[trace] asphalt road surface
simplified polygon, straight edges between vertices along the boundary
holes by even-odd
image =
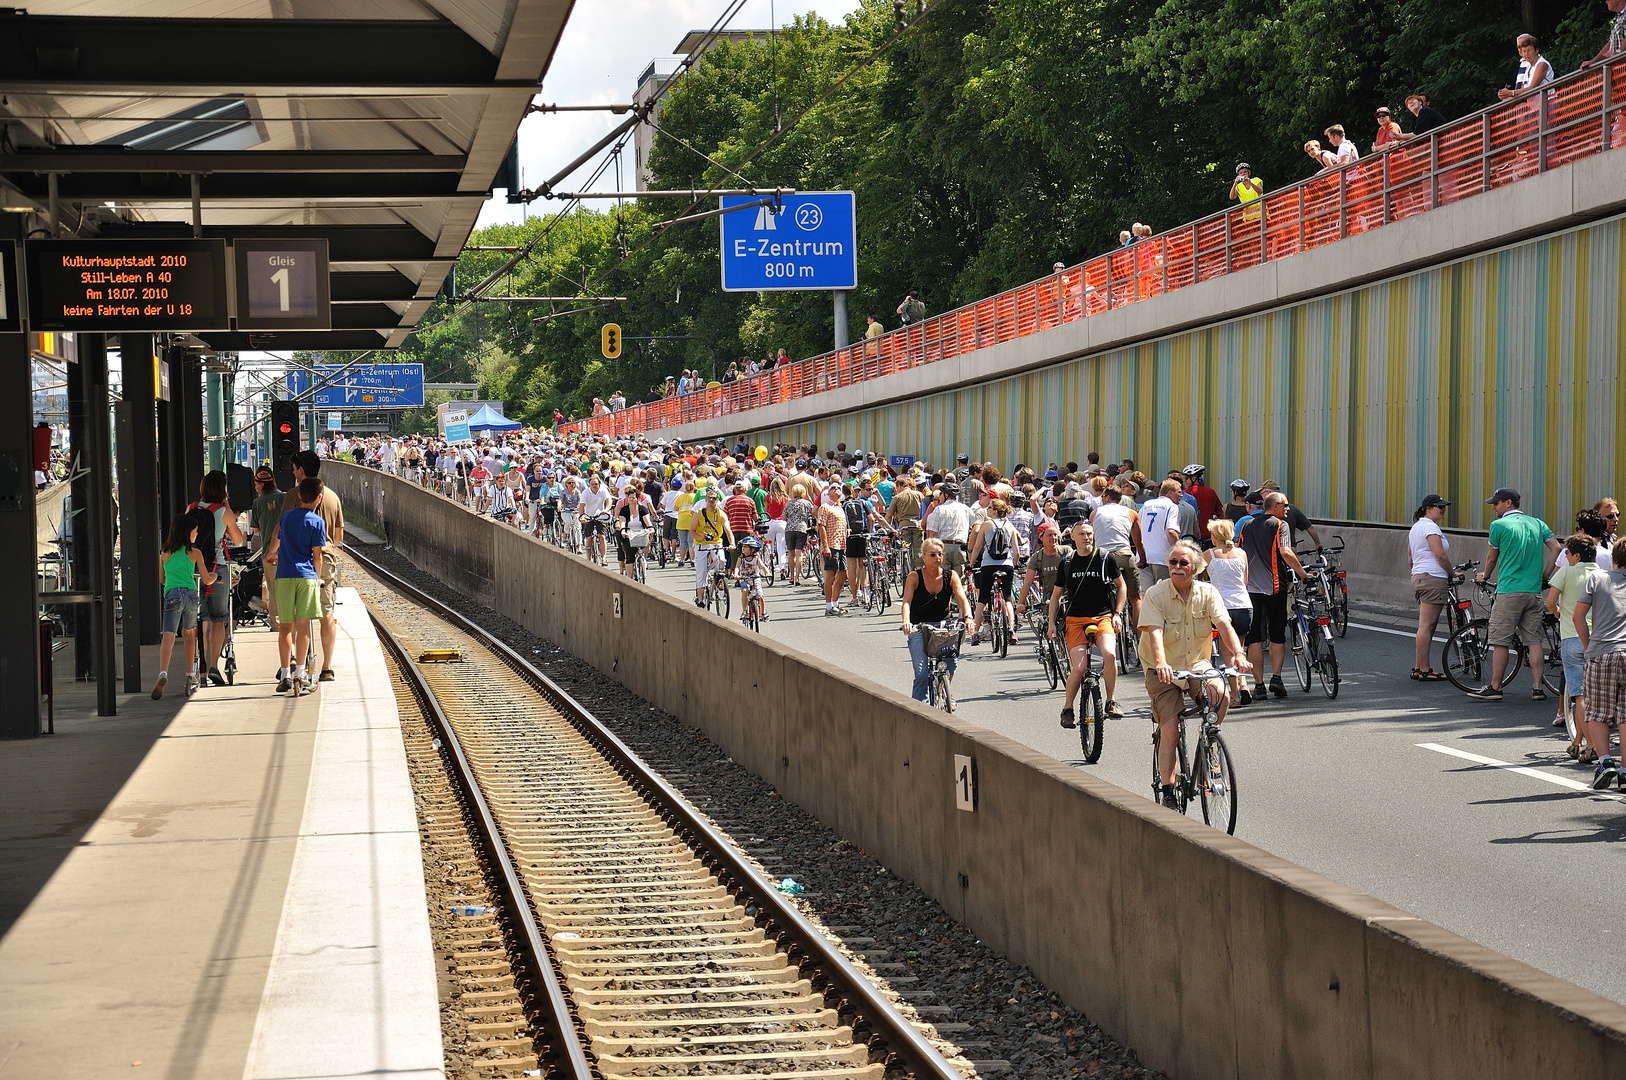
[[[1342,681],[1337,699],[1329,701],[1318,686],[1301,693],[1288,662],[1289,697],[1232,711],[1223,728],[1237,769],[1238,837],[1564,979],[1626,1004],[1626,968],[1604,960],[1613,951],[1596,947],[1610,927],[1608,894],[1626,834],[1626,809],[1620,796],[1590,791],[1592,768],[1567,759],[1563,734],[1550,727],[1556,703],[1530,701],[1527,668],[1502,703],[1476,703],[1448,683],[1411,682],[1411,635],[1352,627],[1336,644]],[[1063,691],[1051,691],[1024,633],[1001,661],[985,645],[962,659],[954,685],[959,715],[1146,797],[1151,795],[1150,713],[1140,672],[1120,678],[1117,696],[1129,715],[1107,725],[1100,763],[1083,767],[1078,734],[1058,726]],[[907,694],[912,683],[896,602],[883,616],[861,612],[826,618],[818,589],[780,585],[765,592],[770,618],[761,632]],[[650,569],[650,584],[693,599],[691,569]]]

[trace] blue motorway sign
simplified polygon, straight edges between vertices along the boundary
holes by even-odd
[[[422,363],[400,364],[318,365],[315,369],[316,391],[301,404],[321,409],[378,409],[419,407],[424,405],[424,369]],[[312,375],[304,371],[292,371],[287,374],[287,386],[290,397],[297,397],[310,387]]]
[[[768,205],[721,215],[722,287],[725,291],[793,290],[851,290],[857,287],[855,202],[853,192],[806,192],[785,196],[778,214]],[[725,209],[758,201],[756,196],[722,196],[720,205]]]

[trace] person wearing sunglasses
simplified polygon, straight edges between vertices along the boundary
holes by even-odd
[[[1610,551],[1617,540],[1620,522],[1620,510],[1617,501],[1610,497],[1603,497],[1593,505],[1592,511],[1601,517],[1607,529],[1598,550],[1597,561],[1600,566],[1606,567],[1610,565]]]
[[[912,698],[918,701],[928,701],[930,668],[925,648],[925,638],[919,624],[941,624],[955,607],[966,624],[971,622],[970,606],[959,575],[945,571],[945,545],[941,539],[932,536],[923,542],[923,566],[906,577],[901,603],[901,630],[908,639],[913,671]],[[957,664],[957,657],[946,658],[951,681]]]
[[[1141,649],[1154,722],[1159,726],[1158,763],[1164,805],[1175,809],[1174,784],[1179,713],[1184,703],[1184,691],[1206,693],[1217,709],[1217,723],[1222,723],[1230,703],[1224,680],[1190,680],[1201,685],[1178,686],[1173,678],[1176,670],[1203,671],[1210,668],[1212,632],[1218,630],[1222,654],[1231,666],[1244,673],[1252,669],[1216,586],[1196,579],[1206,565],[1197,543],[1183,538],[1172,545],[1167,555],[1168,578],[1153,585],[1142,598]]]

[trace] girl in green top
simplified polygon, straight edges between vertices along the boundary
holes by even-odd
[[[194,546],[199,525],[190,515],[182,514],[174,519],[160,554],[164,601],[158,675],[152,693],[153,700],[160,699],[167,684],[169,663],[177,633],[184,635],[184,651],[186,662],[186,694],[189,698],[199,687],[194,670],[196,646],[195,635],[199,605],[198,576],[206,584],[212,583],[217,575],[208,570],[201,555]]]

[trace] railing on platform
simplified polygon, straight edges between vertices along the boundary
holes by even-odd
[[[1612,148],[1626,146],[1626,56],[1568,76],[1541,91],[1524,94],[1360,160],[1038,280],[855,345],[717,386],[558,426],[561,434],[584,432],[620,437],[721,417],[816,394],[960,355],[1325,245],[1486,192]]]

